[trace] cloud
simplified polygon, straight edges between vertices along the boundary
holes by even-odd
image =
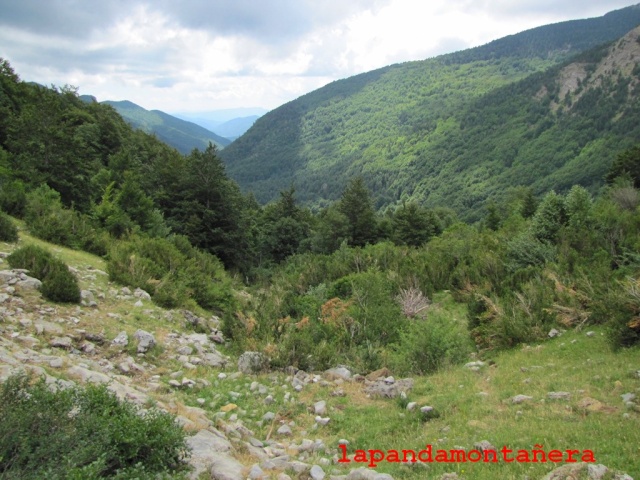
[[[69,0],[0,0],[0,56],[8,59],[22,78],[45,84],[75,84],[84,93],[96,95],[100,99],[128,99],[145,107],[171,111],[208,110],[246,106],[274,107],[334,80],[402,61],[417,60],[486,43],[494,39],[536,26],[568,19],[599,15],[625,5],[624,1],[609,0],[604,7],[601,0],[573,0],[562,2],[547,0],[383,0],[181,0],[111,0],[102,2]]]

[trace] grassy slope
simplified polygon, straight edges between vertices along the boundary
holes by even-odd
[[[408,400],[435,407],[442,416],[423,424],[417,412],[407,412],[399,401],[366,398],[357,382],[342,384],[347,397],[334,397],[329,394],[334,388],[311,383],[298,395],[280,372],[260,376],[218,379],[218,370],[201,366],[185,373],[193,380],[208,380],[210,385],[179,391],[161,388],[152,395],[155,399],[171,405],[172,411],[197,420],[196,411],[189,409],[200,405],[197,399],[204,399],[208,417],[228,419],[234,414],[262,440],[269,437],[281,441],[275,433],[280,421],[295,421],[293,442],[299,443],[303,438],[321,438],[330,449],[337,452],[338,439],[345,438],[351,442],[349,449],[422,449],[427,443],[445,449],[461,446],[471,449],[476,442],[486,439],[495,446],[531,450],[536,443],[546,449],[591,449],[599,463],[637,475],[640,470],[640,415],[623,405],[620,395],[629,392],[640,394],[640,380],[635,373],[640,368],[638,348],[611,353],[601,329],[594,329],[595,335],[588,338],[584,332],[568,332],[541,345],[527,346],[492,356],[495,364],[474,372],[460,366],[452,366],[434,375],[417,379]],[[182,331],[182,324],[166,320],[166,311],[148,303],[140,310],[130,302],[106,296],[97,309],[79,309],[75,306],[54,305],[56,318],[77,317],[80,322],[74,327],[94,332],[103,331],[110,340],[122,329],[131,334],[140,327],[152,331],[162,344],[170,331]],[[427,471],[430,479],[454,471],[476,480],[539,478],[560,464],[514,463],[508,464],[434,464]],[[21,243],[34,242],[49,249],[79,272],[81,287],[106,292],[115,287],[98,270],[105,270],[105,261],[92,255],[41,242],[21,232]],[[160,347],[143,359],[156,366],[133,380],[142,383],[152,375],[160,375],[159,383],[167,385],[171,373],[179,369],[174,353]],[[409,467],[381,463],[377,470],[393,474],[396,479],[426,479],[423,466]],[[314,430],[313,402],[326,399],[331,420],[328,426]],[[254,379],[266,385],[277,402],[267,407],[262,397],[248,388]],[[440,306],[457,317],[465,313],[445,293],[435,298]],[[589,412],[579,406],[581,400],[589,396],[609,407],[600,412]],[[549,391],[571,392],[571,400],[547,400]],[[512,404],[509,399],[518,394],[532,395],[533,400],[519,405]],[[267,410],[277,413],[276,421],[262,424],[259,420]],[[27,313],[38,302],[37,295],[25,297]],[[245,451],[239,450],[235,454],[248,465],[254,462]],[[238,407],[225,414],[219,408],[235,403]],[[0,243],[0,251],[9,251],[16,246]],[[296,401],[290,402],[283,400],[288,391]],[[234,399],[229,392],[240,392],[240,398]],[[51,375],[60,375],[60,370],[49,369]],[[107,313],[117,313],[121,318],[114,318]],[[112,356],[109,360],[116,364],[118,357]],[[314,463],[318,457],[312,456],[308,461]],[[348,468],[361,466],[352,462]],[[8,268],[6,261],[0,268]]]

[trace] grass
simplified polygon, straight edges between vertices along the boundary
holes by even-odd
[[[105,271],[105,262],[96,256],[51,245],[31,237],[22,230],[20,244],[31,242],[49,249],[78,271],[81,288],[106,293],[95,308],[47,304],[34,293],[25,293],[25,311],[35,311],[45,304],[56,318],[76,318],[78,322],[73,328],[103,333],[109,341],[124,329],[131,336],[139,328],[152,332],[160,344],[144,360],[154,365],[133,381],[145,381],[152,375],[160,375],[159,383],[167,386],[149,394],[154,400],[170,406],[170,410],[202,425],[200,415],[188,407],[202,408],[213,422],[242,422],[259,440],[272,439],[287,445],[301,442],[303,438],[323,440],[328,451],[309,454],[308,463],[316,463],[321,456],[329,458],[338,453],[338,440],[349,439],[348,453],[353,454],[357,450],[421,450],[429,443],[434,449],[473,448],[476,442],[487,440],[500,450],[503,446],[530,451],[538,444],[546,451],[572,449],[593,451],[596,462],[636,476],[640,471],[640,414],[624,405],[620,395],[631,392],[640,396],[640,380],[634,373],[640,369],[640,350],[636,348],[611,352],[602,328],[594,328],[595,335],[572,331],[538,345],[525,346],[492,355],[487,365],[476,373],[458,364],[426,377],[414,377],[415,386],[405,401],[367,398],[361,384],[346,382],[340,386],[312,382],[296,393],[285,373],[274,372],[258,376],[232,375],[236,365],[232,362],[226,373],[228,378],[218,379],[221,370],[200,366],[191,370],[183,368],[165,342],[168,334],[175,331],[188,333],[178,312],[173,312],[174,321],[167,320],[167,312],[147,301],[143,307],[134,307],[134,299],[119,299],[111,294],[121,286],[110,283],[107,276],[97,271]],[[397,479],[439,478],[443,473],[455,472],[467,479],[478,480],[540,478],[563,463],[455,463],[408,466],[381,462],[376,471],[390,473]],[[409,400],[434,407],[441,416],[424,422],[419,411],[408,412],[404,407]],[[171,374],[179,370],[198,383],[194,388],[174,390],[168,387]],[[330,422],[327,426],[315,427],[313,403],[326,399]],[[464,317],[459,304],[452,303],[442,296],[438,307],[458,319]],[[264,385],[276,401],[269,406],[264,403],[264,395],[250,389],[254,380]],[[108,349],[103,355],[116,365],[121,356],[135,356],[135,350],[114,351]],[[275,432],[283,422],[294,422],[292,438],[282,438]],[[325,467],[326,472],[348,473],[348,469],[364,465],[353,463]],[[580,404],[587,397],[601,402],[601,411],[589,411]],[[552,391],[564,391],[572,394],[569,400],[549,400],[546,394]],[[510,398],[519,394],[531,396],[533,400],[514,405]],[[277,414],[274,422],[261,421],[267,411]],[[9,251],[17,245],[0,243],[0,251]],[[340,397],[330,395],[339,386],[347,395]],[[231,403],[238,406],[225,414],[220,409]]]

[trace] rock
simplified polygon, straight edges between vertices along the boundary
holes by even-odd
[[[212,367],[221,368],[225,367],[228,363],[228,358],[227,358],[215,350],[214,352],[206,353],[203,357],[203,363],[208,366]]]
[[[326,414],[326,401],[322,400],[323,401],[319,401],[314,404],[314,413],[317,415],[322,415]]]
[[[250,470],[248,476],[250,480],[261,480],[266,478],[266,476],[265,472],[261,469],[259,465],[255,464],[254,464]]]
[[[148,301],[152,300],[150,294],[143,290],[139,288],[135,288],[137,289],[133,292],[134,297],[138,298],[142,300]]]
[[[277,432],[279,435],[286,436],[291,436],[293,432],[289,426],[285,424],[278,428]]]
[[[572,395],[568,392],[548,392],[547,395],[548,398],[554,400],[562,399],[563,400],[569,400],[571,396]]]
[[[372,372],[365,376],[366,380],[373,381],[374,381],[391,376],[391,372],[388,368],[384,367],[382,368]]]
[[[86,306],[96,306],[97,304],[95,300],[94,296],[92,292],[88,290],[81,290],[81,305]]]
[[[313,465],[310,470],[309,474],[312,480],[322,480],[324,479],[326,475],[322,468],[321,467],[317,465]]]
[[[117,335],[111,343],[111,345],[124,347],[128,345],[128,336],[126,332],[122,331]]]
[[[520,394],[511,398],[512,403],[515,404],[519,404],[533,399],[533,397],[525,395]]]
[[[586,331],[586,336],[588,337],[592,337],[595,336],[595,332],[593,331],[588,331],[587,333]]]
[[[141,300],[137,300],[134,304],[135,307],[143,307],[144,305],[142,301]]]
[[[154,337],[151,333],[138,329],[134,334],[134,339],[138,340],[137,351],[139,353],[145,353],[156,345],[156,341]]]
[[[225,454],[217,454],[211,464],[210,470],[211,480],[245,480],[246,477],[243,474],[244,466],[239,462],[230,456]]]
[[[53,347],[66,349],[68,350],[72,348],[72,340],[71,338],[64,336],[66,337],[55,337],[50,340],[49,345]]]
[[[398,396],[402,393],[406,393],[413,388],[413,379],[409,378],[396,380],[392,383],[389,383],[385,380],[379,380],[375,382],[366,382],[364,392],[372,396],[388,398],[394,398]]]
[[[561,332],[554,328],[549,331],[548,336],[549,338],[553,338],[557,337],[561,335]]]
[[[621,473],[612,473],[606,466],[598,464],[596,465],[589,463],[574,463],[561,466],[549,473],[541,480],[571,480],[579,478],[587,478],[590,480],[601,480],[605,478],[613,478],[617,480],[628,479],[632,479],[627,474]]]
[[[268,371],[269,367],[269,360],[265,355],[259,352],[246,351],[238,358],[238,370],[245,374],[255,374]]]
[[[56,335],[60,335],[65,331],[60,325],[47,321],[41,320],[35,322],[35,326],[37,334],[43,334],[43,333]]]
[[[497,451],[497,450],[490,442],[486,440],[481,440],[483,441],[477,442],[474,444],[474,448],[482,452],[489,451]]]
[[[627,394],[622,394],[621,397],[624,403],[632,402],[636,399],[636,395],[633,393],[625,393]]]
[[[315,421],[318,425],[325,426],[330,422],[330,418],[328,417],[315,416]]]
[[[464,365],[464,367],[473,371],[479,371],[482,367],[486,365],[485,362],[479,361],[474,361],[472,362],[468,362],[468,363]]]
[[[341,365],[331,369],[329,369],[324,372],[324,376],[330,380],[342,379],[343,380],[348,380],[352,377],[352,372],[346,367]]]
[[[63,359],[58,357],[51,360],[50,359],[49,365],[53,368],[61,368],[63,365]]]

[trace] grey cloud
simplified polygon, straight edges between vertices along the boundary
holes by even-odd
[[[113,21],[129,9],[133,2],[122,0],[95,1],[53,0],[0,0],[0,26],[9,26],[34,33],[75,38],[81,38],[89,34],[92,30],[109,26]]]

